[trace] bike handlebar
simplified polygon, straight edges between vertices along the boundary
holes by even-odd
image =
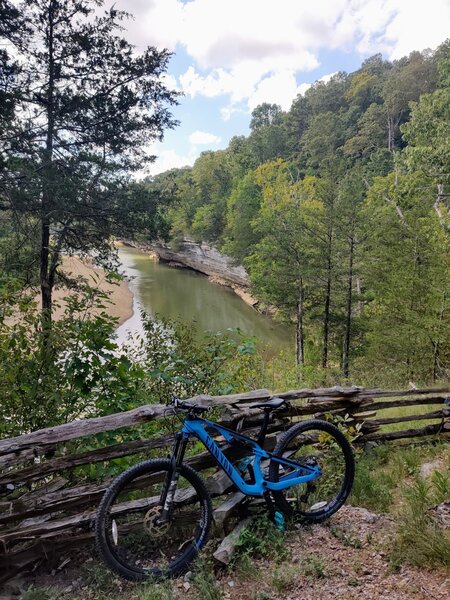
[[[207,407],[196,405],[191,404],[185,401],[183,401],[174,395],[173,395],[169,406],[187,413],[200,413],[208,411],[213,407]]]

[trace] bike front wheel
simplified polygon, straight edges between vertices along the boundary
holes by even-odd
[[[95,531],[97,549],[110,568],[124,578],[133,581],[141,581],[174,576],[184,571],[196,556],[207,540],[211,523],[212,511],[210,496],[201,478],[192,468],[186,465],[181,466],[174,499],[174,504],[167,520],[163,523],[157,520],[162,511],[161,498],[171,476],[171,461],[164,459],[154,459],[137,464],[120,475],[106,491],[98,508]]]
[[[333,424],[320,420],[309,420],[294,425],[281,436],[273,452],[274,457],[286,458],[302,466],[319,467],[321,473],[318,478],[310,482],[296,485],[282,491],[273,492],[276,507],[286,515],[295,517],[307,522],[321,522],[337,511],[347,499],[352,487],[355,467],[352,449],[344,434]],[[269,479],[275,482],[295,469],[271,460],[269,471]]]

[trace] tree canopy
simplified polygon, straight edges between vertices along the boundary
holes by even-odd
[[[172,201],[168,226],[179,241],[186,233],[212,242],[247,266],[254,292],[263,304],[276,306],[280,317],[297,324],[297,363],[341,370],[345,376],[366,369],[371,360],[381,371],[394,363],[403,378],[437,378],[445,375],[448,364],[443,341],[448,332],[448,234],[450,91],[449,42],[432,51],[416,52],[391,63],[378,54],[369,58],[353,73],[338,72],[327,82],[317,82],[295,100],[286,113],[276,104],[263,103],[252,112],[249,135],[233,138],[226,150],[204,153],[191,168],[170,174],[179,184]]]

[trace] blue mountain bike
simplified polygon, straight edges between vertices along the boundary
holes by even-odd
[[[350,493],[354,476],[354,461],[351,447],[343,433],[332,424],[321,420],[307,420],[293,425],[280,436],[272,453],[263,449],[271,413],[285,405],[285,400],[274,397],[268,402],[252,405],[263,409],[265,415],[261,429],[256,440],[202,418],[201,414],[210,409],[174,399],[172,403],[173,410],[187,414],[181,430],[177,435],[174,448],[170,458],[147,460],[132,467],[115,479],[104,495],[98,509],[95,532],[98,551],[112,570],[128,580],[139,581],[154,578],[176,576],[185,570],[207,541],[213,516],[212,500],[213,486],[209,490],[197,472],[183,461],[188,440],[193,436],[202,442],[211,455],[211,467],[218,463],[236,487],[245,495],[265,499],[271,517],[278,525],[283,524],[285,516],[316,523],[326,519],[340,508]],[[222,436],[224,442],[220,447],[210,434]]]

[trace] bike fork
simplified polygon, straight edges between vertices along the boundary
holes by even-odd
[[[178,482],[180,470],[183,461],[188,438],[187,434],[182,433],[178,433],[174,450],[171,457],[171,467],[168,473],[167,477],[160,500],[160,505],[162,508],[158,521],[162,523],[166,522],[169,518],[174,503],[174,499]]]

